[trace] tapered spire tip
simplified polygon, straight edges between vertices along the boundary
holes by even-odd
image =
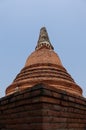
[[[40,30],[40,32],[38,42],[36,48],[36,50],[42,47],[42,46],[46,46],[48,48],[53,50],[54,49],[51,43],[50,42],[49,37],[47,31],[45,27],[42,27]]]

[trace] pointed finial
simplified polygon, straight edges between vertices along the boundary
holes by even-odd
[[[46,46],[48,48],[53,50],[54,49],[51,43],[50,42],[47,31],[45,27],[43,27],[40,29],[40,33],[38,41],[36,48],[36,50],[42,47],[42,46]]]

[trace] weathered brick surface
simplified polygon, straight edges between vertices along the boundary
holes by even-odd
[[[86,99],[82,97],[76,96],[68,93],[64,91],[58,90],[54,88],[49,87],[42,84],[40,84],[30,88],[29,88],[26,90],[13,94],[0,99],[0,130],[86,130]]]

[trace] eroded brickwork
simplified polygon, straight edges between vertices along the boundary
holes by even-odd
[[[29,88],[23,91],[10,95],[0,99],[0,130],[86,130],[86,99],[82,97],[76,96],[68,93],[64,91],[59,90],[52,87],[46,86],[44,84],[40,84],[30,88]]]

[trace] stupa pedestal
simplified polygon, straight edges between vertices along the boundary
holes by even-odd
[[[80,96],[76,96],[75,94],[69,94],[68,92],[54,88],[54,87],[47,86],[44,84],[38,84],[34,86],[33,86],[30,88],[28,88],[20,92],[18,92],[0,99],[0,130],[86,130],[86,99]]]

